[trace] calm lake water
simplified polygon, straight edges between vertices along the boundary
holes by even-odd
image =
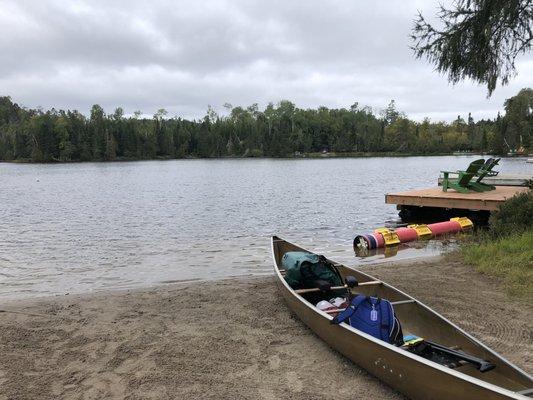
[[[395,206],[384,204],[384,193],[435,185],[440,170],[465,167],[474,157],[436,157],[282,160],[269,159],[148,161],[144,162],[62,164],[54,165],[0,163],[0,298],[15,298],[94,291],[104,289],[147,286],[180,280],[217,278],[255,274],[271,274],[269,236],[275,234],[330,256],[336,260],[352,265],[367,261],[354,257],[352,242],[355,233],[369,231],[398,219]],[[504,173],[533,172],[533,166],[522,159],[501,160],[500,170]],[[420,257],[439,250],[439,246],[432,245],[406,251],[402,257]]]

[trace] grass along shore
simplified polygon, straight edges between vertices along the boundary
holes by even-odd
[[[523,297],[533,304],[533,190],[519,195],[506,201],[500,208],[499,212],[492,214],[490,220],[490,228],[486,231],[474,235],[473,239],[462,246],[460,250],[465,263],[474,266],[477,271],[502,279],[509,295]]]
[[[478,272],[498,277],[502,279],[509,294],[524,297],[533,304],[533,229],[525,232],[514,234],[494,240],[481,243],[470,243],[463,246],[461,250],[463,258],[466,263],[475,267]]]

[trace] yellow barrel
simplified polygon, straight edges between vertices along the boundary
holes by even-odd
[[[473,228],[473,223],[469,218],[465,217],[454,217],[456,218],[451,218],[450,221],[454,221],[458,222],[461,226],[461,230],[465,230]]]
[[[379,228],[375,230],[375,233],[381,234],[385,242],[385,246],[389,246],[396,245],[401,243],[399,238],[396,232],[392,231],[387,228],[383,227],[385,228]]]
[[[426,224],[412,224],[407,226],[409,227],[407,228],[411,228],[415,230],[419,238],[428,238],[432,236],[432,232]]]

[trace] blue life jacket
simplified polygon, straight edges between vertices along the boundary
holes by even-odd
[[[395,316],[394,310],[390,302],[384,299],[362,295],[358,295],[351,300],[349,306],[335,317],[331,322],[333,324],[339,324],[348,319],[351,326],[372,336],[392,344],[399,345],[403,344],[403,336],[400,324],[398,320]]]

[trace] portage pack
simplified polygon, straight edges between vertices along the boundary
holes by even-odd
[[[331,322],[333,324],[339,324],[348,319],[351,326],[385,342],[399,346],[403,344],[403,335],[400,323],[395,315],[394,310],[390,302],[384,299],[362,295],[358,295],[351,300],[349,306],[335,317]]]
[[[322,256],[307,252],[298,251],[284,253],[281,261],[282,267],[286,270],[285,279],[291,288],[296,289],[313,288],[317,287],[317,281],[324,281],[328,283],[332,286],[341,286],[343,283],[340,275],[334,266]]]

